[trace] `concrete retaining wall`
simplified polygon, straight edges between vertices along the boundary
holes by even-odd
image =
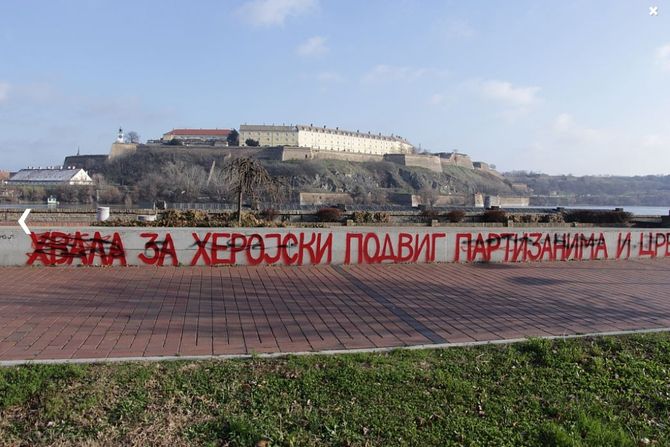
[[[454,262],[534,262],[556,260],[580,260],[670,257],[670,230],[636,230],[596,228],[581,229],[537,228],[514,229],[504,228],[480,228],[352,227],[318,229],[280,228],[164,228],[88,227],[79,229],[60,227],[25,235],[20,229],[0,229],[0,266],[44,265],[65,266],[73,265],[289,265]]]
[[[417,207],[422,204],[421,198],[419,195],[407,193],[388,193],[388,200],[392,203],[403,206],[413,207]]]
[[[384,154],[384,160],[405,166],[412,167],[421,167],[432,171],[442,173],[442,165],[439,157],[432,155],[421,155],[399,154]]]
[[[310,206],[310,205],[319,206],[328,205],[349,204],[353,204],[353,199],[350,194],[346,193],[309,193],[301,192],[299,195],[299,201],[301,206],[305,205]]]
[[[510,208],[528,207],[530,202],[530,197],[516,197],[486,196],[484,201],[485,207],[496,206],[506,208]]]
[[[459,194],[455,194],[451,195],[438,195],[435,199],[433,205],[437,207],[454,206],[466,206],[468,205],[466,196]]]

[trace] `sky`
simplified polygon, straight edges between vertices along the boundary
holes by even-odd
[[[144,0],[0,0],[0,169],[17,170],[27,166],[61,165],[65,155],[108,153],[119,127],[138,132],[143,140],[156,139],[173,128],[239,128],[240,124],[307,124],[400,135],[427,152],[457,151],[495,165],[499,171],[525,170],[552,174],[627,175],[670,174],[670,0],[530,0],[466,1],[432,0]]]

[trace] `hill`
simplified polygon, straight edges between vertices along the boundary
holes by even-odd
[[[664,206],[670,204],[670,175],[662,176],[654,175],[629,177],[619,176],[587,176],[577,177],[569,175],[551,175],[521,171],[503,174],[505,178],[513,183],[526,183],[531,191],[531,204],[538,205],[596,205],[619,206]]]
[[[468,197],[477,192],[492,194],[514,194],[509,182],[494,174],[455,166],[447,166],[441,174],[417,167],[408,167],[384,161],[366,162],[351,162],[339,160],[303,160],[281,161],[258,158],[270,173],[283,185],[283,199],[295,201],[296,192],[344,192],[352,194],[356,201],[363,203],[384,203],[389,193],[410,193],[430,196],[450,194]],[[122,187],[136,201],[162,200],[180,202],[201,200],[210,201],[221,201],[230,198],[223,169],[230,157],[216,150],[185,150],[181,148],[147,148],[128,155],[110,160],[96,168],[93,173],[102,174],[108,183]]]

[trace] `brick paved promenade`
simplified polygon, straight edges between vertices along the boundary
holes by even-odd
[[[670,328],[670,260],[469,265],[449,264],[302,267],[156,268],[0,268],[0,360],[92,358],[189,355],[213,355],[334,350],[477,341],[639,329]]]

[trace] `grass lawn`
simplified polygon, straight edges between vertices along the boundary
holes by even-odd
[[[135,363],[86,365],[35,365],[0,369],[0,445],[99,445],[228,445],[235,446],[274,445],[317,446],[331,445],[438,446],[449,445],[490,446],[494,445],[617,446],[670,445],[670,333],[560,341],[532,340],[522,344],[365,354],[223,361]]]

